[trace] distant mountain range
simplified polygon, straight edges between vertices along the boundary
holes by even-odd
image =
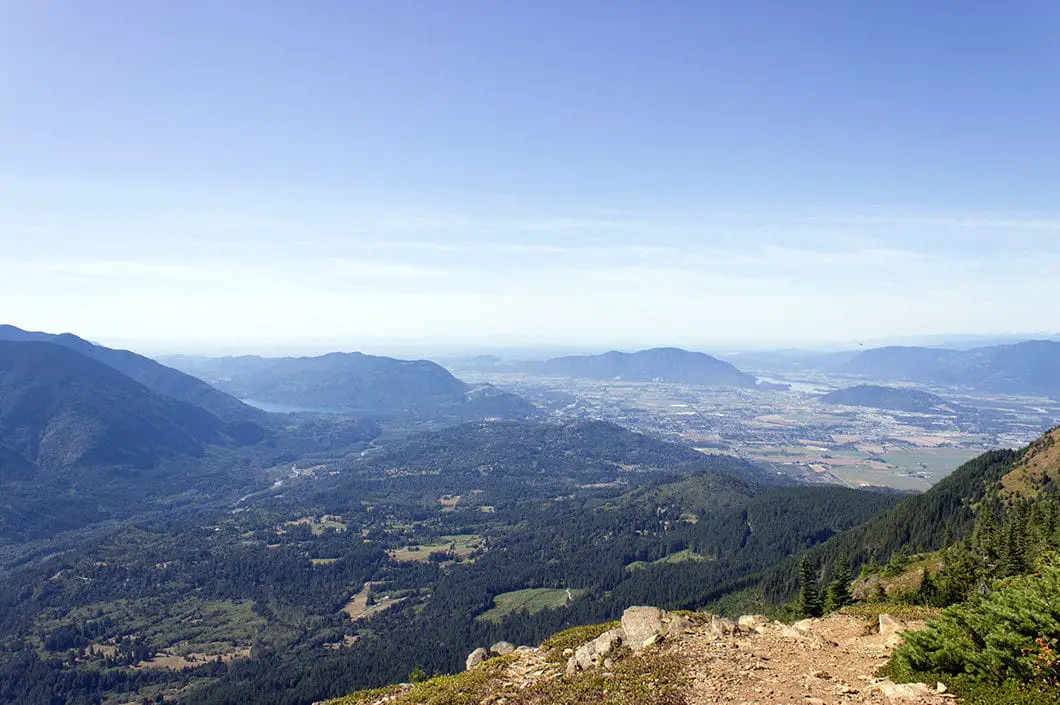
[[[934,394],[914,389],[904,389],[872,385],[859,385],[854,387],[834,391],[820,397],[820,401],[829,404],[866,407],[889,410],[925,413],[935,411],[949,404],[946,400]]]
[[[896,380],[934,385],[966,387],[985,392],[1060,397],[1060,343],[1043,340],[960,350],[912,347],[885,347],[863,351],[839,367],[839,371],[876,380]]]
[[[297,408],[384,417],[403,416],[418,418],[450,417],[462,420],[494,417],[523,418],[537,416],[537,408],[520,397],[488,385],[472,386],[456,378],[443,367],[426,360],[410,361],[358,353],[336,353],[314,357],[267,358],[255,356],[215,358],[178,357],[163,358],[166,362],[208,381],[220,389],[242,399]]]
[[[143,356],[126,350],[117,350],[94,344],[69,333],[57,334],[28,331],[9,325],[0,325],[0,341],[25,342],[29,341],[48,342],[67,348],[106,365],[147,387],[158,394],[199,406],[225,421],[251,421],[260,423],[266,420],[267,414],[259,409],[252,407],[196,378]]]
[[[543,362],[527,363],[522,367],[525,371],[537,374],[604,380],[614,380],[644,382],[655,381],[711,386],[753,388],[757,386],[754,377],[739,370],[731,364],[701,352],[694,352],[676,348],[655,348],[632,353],[613,351],[598,355],[579,355],[554,358]]]

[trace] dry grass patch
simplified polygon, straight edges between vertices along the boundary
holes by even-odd
[[[1033,496],[1047,477],[1055,481],[1060,479],[1060,442],[1060,427],[1053,430],[1031,444],[1027,451],[1014,467],[1001,481],[1002,487],[1006,494],[1026,497]]]
[[[388,595],[376,595],[374,604],[368,606],[368,595],[372,588],[371,584],[367,584],[361,591],[353,596],[343,609],[353,623],[385,610],[402,601],[405,598],[393,598]]]
[[[938,617],[941,612],[938,608],[891,602],[862,602],[842,608],[839,613],[874,621],[882,614],[887,614],[904,621],[924,621]]]

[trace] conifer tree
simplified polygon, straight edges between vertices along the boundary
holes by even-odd
[[[1039,572],[1001,581],[986,598],[975,596],[969,601],[949,607],[924,630],[911,633],[893,655],[892,664],[898,672],[913,676],[920,674],[965,674],[976,679],[995,682],[1008,680],[1054,688],[1060,683],[1060,659],[1057,655],[1060,636],[1060,562],[1055,555],[1039,568]]]
[[[823,613],[823,606],[818,585],[818,577],[811,565],[807,556],[803,556],[800,563],[800,596],[798,608],[801,617],[820,617]]]
[[[850,603],[852,599],[850,592],[850,586],[851,576],[849,566],[845,557],[839,556],[833,564],[831,582],[829,583],[827,597],[827,611],[835,611]]]

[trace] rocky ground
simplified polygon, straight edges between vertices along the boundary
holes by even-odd
[[[955,703],[943,684],[898,684],[874,676],[901,640],[898,632],[923,626],[915,622],[901,622],[883,614],[877,621],[842,613],[789,625],[758,616],[744,616],[738,622],[703,614],[671,614],[647,606],[627,609],[620,625],[605,625],[581,641],[559,648],[546,642],[541,648],[519,647],[504,643],[477,650],[468,659],[468,671],[416,686],[406,685],[336,701],[346,705],[416,704],[547,705],[574,703],[638,705],[940,705]]]
[[[689,682],[688,705],[776,705],[780,704],[837,705],[908,703],[940,704],[953,702],[952,696],[937,692],[938,685],[900,685],[875,678],[873,674],[886,663],[892,650],[901,641],[896,632],[906,628],[916,628],[919,624],[903,624],[884,616],[876,626],[860,617],[837,614],[818,620],[807,620],[791,626],[753,618],[743,620],[752,629],[719,639],[701,626],[673,645],[674,655],[681,661]]]

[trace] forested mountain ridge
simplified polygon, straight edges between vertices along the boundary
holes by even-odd
[[[386,446],[367,458],[368,463],[379,466],[401,464],[449,474],[456,472],[488,473],[494,475],[525,475],[531,472],[554,474],[560,469],[575,468],[585,473],[583,480],[598,480],[649,471],[690,474],[712,470],[760,480],[771,477],[757,465],[728,456],[705,454],[690,447],[670,442],[605,421],[574,421],[559,423],[520,421],[498,421],[494,422],[474,422],[417,435]],[[594,473],[601,470],[606,474],[599,477]]]
[[[859,567],[884,565],[899,553],[906,555],[938,551],[956,545],[970,537],[984,514],[1000,516],[1011,511],[1032,512],[1036,506],[1051,506],[1059,486],[1055,482],[1060,476],[1060,427],[1050,431],[1024,449],[990,451],[965,463],[925,493],[906,498],[896,506],[863,524],[850,529],[807,552],[807,556],[815,565],[826,568],[842,557],[855,572]],[[798,583],[798,564],[791,559],[749,583],[751,591],[769,604],[778,605],[791,598]],[[1010,526],[1026,525],[1026,520],[1018,520]]]
[[[16,342],[48,342],[67,348],[111,367],[155,392],[205,409],[224,421],[264,423],[267,418],[266,414],[211,386],[202,380],[130,351],[113,349],[94,344],[68,333],[58,335],[39,332],[26,331],[10,325],[0,325],[0,340]]]
[[[463,507],[506,507],[587,492],[619,491],[668,478],[697,475],[720,505],[733,493],[743,496],[759,492],[766,486],[785,484],[786,478],[773,476],[758,466],[730,456],[704,454],[689,447],[664,441],[605,421],[550,423],[530,421],[473,422],[418,434],[378,447],[334,465],[341,472],[290,488],[291,497],[301,497],[300,492],[327,499],[329,507],[341,507],[341,497],[369,495],[386,501],[435,502],[445,495],[459,496]]]
[[[656,348],[630,353],[612,351],[598,355],[579,355],[559,357],[541,362],[524,364],[525,369],[536,374],[564,376],[604,380],[638,381],[642,382],[657,381],[712,386],[724,386],[754,388],[756,384],[754,377],[739,370],[731,364],[701,352],[688,351],[678,348]]]
[[[522,418],[537,416],[536,407],[521,398],[488,385],[472,386],[458,379],[441,366],[426,360],[404,360],[355,352],[347,353],[336,352],[314,357],[267,358],[255,356],[216,358],[175,357],[167,359],[191,374],[203,377],[221,389],[240,398],[307,409],[384,417],[393,416],[427,417],[450,416],[464,420],[489,417]]]
[[[161,396],[112,368],[59,345],[46,342],[0,342],[0,444],[27,463],[46,470],[100,464],[144,467],[157,462],[159,456],[172,454],[200,456],[207,444],[227,442],[222,421],[198,406]]]
[[[809,551],[807,555],[815,565],[830,566],[841,555],[855,572],[861,566],[886,563],[898,551],[913,553],[937,550],[970,531],[975,521],[974,507],[995,488],[1021,455],[1020,451],[999,450],[987,452],[965,463],[923,494],[907,497],[891,509],[864,523],[841,533]],[[767,603],[777,605],[784,603],[794,595],[798,581],[798,563],[794,560],[789,560],[746,584],[754,586],[752,591],[764,597]]]
[[[961,350],[895,346],[864,350],[839,367],[842,372],[879,380],[899,380],[933,385],[969,387],[986,392],[1060,397],[1060,342],[1038,340],[1006,345],[990,346]]]
[[[45,537],[56,530],[77,528],[112,517],[123,517],[147,507],[146,498],[162,499],[191,492],[218,494],[251,484],[255,475],[249,458],[251,451],[244,451],[248,426],[259,430],[252,440],[261,440],[260,427],[245,423],[227,423],[200,407],[158,394],[107,365],[53,342],[0,342],[0,497],[0,546],[9,540]]]

